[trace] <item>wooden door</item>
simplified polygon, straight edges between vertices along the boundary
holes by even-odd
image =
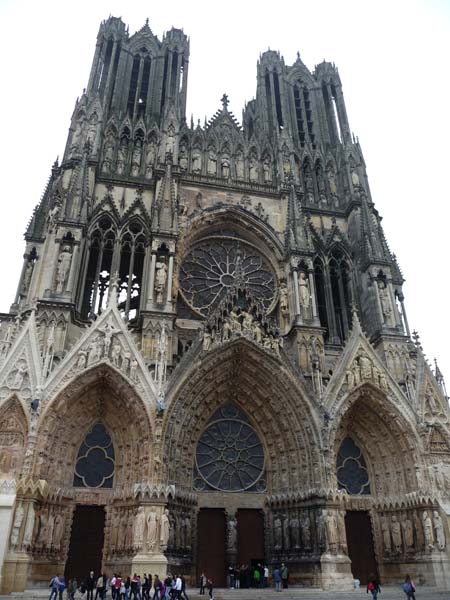
[[[197,527],[198,542],[197,551],[198,556],[197,565],[197,580],[202,572],[212,580],[215,586],[223,587],[226,583],[226,522],[224,509],[201,509],[198,514]]]
[[[378,570],[375,555],[370,517],[367,511],[347,511],[345,518],[345,522],[349,557],[351,561],[351,568],[354,578],[359,579],[362,585],[366,585],[371,574],[377,574]]]
[[[255,509],[239,509],[237,512],[237,532],[238,554],[238,565],[246,564],[251,565],[255,565],[259,563],[263,564],[265,562],[264,543],[264,519],[262,511]]]
[[[76,577],[78,583],[86,579],[91,571],[98,577],[101,571],[102,565],[102,556],[104,540],[105,514],[104,508],[100,506],[84,506],[78,505],[75,509],[73,519],[69,549],[68,558],[66,563],[65,572],[66,581],[70,578]]]

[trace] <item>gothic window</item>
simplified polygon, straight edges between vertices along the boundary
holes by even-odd
[[[337,103],[337,98],[336,89],[334,85],[335,84],[331,84],[331,98],[332,102],[333,114],[336,126],[337,134],[340,142],[342,142],[342,136],[340,124],[338,108]]]
[[[167,79],[167,75],[169,59],[169,53],[167,49],[166,52],[164,60],[164,66],[162,84],[161,98],[160,107],[160,111],[162,111],[165,102],[166,96]]]
[[[106,49],[103,61],[101,68],[101,73],[100,73],[98,89],[100,96],[103,97],[104,92],[108,76],[111,59],[113,46],[113,41],[111,38],[106,45]]]
[[[365,459],[360,449],[351,437],[346,437],[343,441],[341,445],[337,456],[336,465],[338,485],[339,489],[346,490],[349,494],[356,495],[367,495],[371,493],[370,486],[369,476]]]
[[[103,488],[112,488],[115,468],[115,456],[114,449],[111,438],[102,423],[96,423],[86,436],[80,447],[77,457],[73,482],[74,487]]]
[[[276,293],[276,282],[275,275],[267,259],[251,244],[237,237],[231,230],[227,235],[219,234],[202,239],[193,246],[187,254],[182,263],[179,276],[181,293],[185,301],[197,312],[204,316],[208,315],[230,291],[237,288],[246,289],[256,301],[260,302],[266,311],[273,310]]]
[[[305,86],[303,89],[303,99],[307,129],[310,142],[314,144],[315,140],[315,136],[313,131],[313,127],[312,110],[311,103],[309,95],[309,91]]]
[[[329,263],[329,267],[332,295],[333,305],[337,334],[341,342],[345,340],[349,332],[351,321],[351,299],[349,275],[349,266],[342,252],[338,249],[334,249],[331,254]]]
[[[271,86],[270,75],[269,71],[266,71],[265,78],[266,103],[267,105],[267,113],[269,125],[269,129],[272,130],[273,126],[272,99]]]
[[[321,325],[326,329],[326,338],[328,335],[329,328],[328,319],[327,302],[326,300],[325,285],[324,262],[319,258],[317,256],[314,262],[315,284],[317,298],[319,317]]]
[[[137,89],[138,85],[138,81],[140,65],[140,57],[138,54],[134,56],[130,82],[129,89],[127,105],[127,110],[131,118],[134,114],[134,110],[136,94]]]
[[[137,314],[139,307],[142,285],[142,281],[145,252],[145,242],[146,236],[143,226],[139,221],[135,220],[130,223],[122,235],[120,247],[121,248],[119,272],[119,291],[118,308],[129,319],[134,318]]]
[[[144,59],[142,77],[139,95],[138,100],[138,116],[144,115],[146,110],[149,87],[150,78],[151,60],[149,56],[146,56]]]
[[[294,102],[296,117],[297,129],[301,146],[304,146],[305,140],[305,117],[304,112],[302,108],[302,91],[300,85],[296,84],[294,87]]]
[[[281,99],[279,83],[279,77],[277,73],[273,74],[274,87],[275,105],[278,125],[281,129],[283,126]]]
[[[194,487],[197,491],[216,490],[228,492],[257,491],[264,491],[266,487],[264,476],[265,468],[264,449],[257,433],[250,423],[246,415],[234,403],[228,403],[216,412],[208,423],[197,444],[194,473]]]
[[[112,263],[115,239],[115,229],[109,216],[105,215],[96,222],[90,234],[87,259],[87,263],[82,305],[81,311],[83,318],[91,318],[95,315],[99,315],[106,306],[111,274]]]

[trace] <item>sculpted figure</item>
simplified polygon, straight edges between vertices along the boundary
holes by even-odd
[[[55,518],[54,525],[52,544],[53,548],[59,550],[61,546],[62,539],[64,531],[64,526],[65,520],[62,514],[58,513]]]
[[[105,146],[104,154],[104,158],[102,168],[102,172],[107,173],[111,172],[112,168],[114,149],[112,139],[108,139]]]
[[[233,307],[230,312],[231,328],[233,333],[240,332],[241,332],[242,329],[241,324],[239,320],[239,315],[238,315],[236,307]]]
[[[361,377],[363,380],[367,380],[372,378],[372,364],[368,357],[364,354],[359,355],[359,363],[360,367]]]
[[[397,520],[397,517],[394,515],[392,515],[391,522],[391,530],[392,538],[394,549],[397,554],[400,554],[402,550],[402,545],[401,528],[400,524]]]
[[[335,177],[334,169],[332,165],[329,165],[327,171],[329,186],[329,187],[331,194],[335,195],[337,192],[336,182]]]
[[[121,175],[124,173],[127,160],[128,148],[128,142],[126,138],[123,138],[119,146],[117,158],[117,173]]]
[[[348,554],[347,541],[344,513],[342,511],[338,511],[336,516],[338,535],[339,544],[341,549],[344,554]]]
[[[336,519],[333,513],[329,510],[324,511],[324,520],[326,537],[328,549],[333,552],[336,550],[338,541],[337,532],[337,524]]]
[[[191,529],[191,522],[190,518],[188,514],[186,514],[184,520],[184,526],[183,528],[185,532],[185,547],[188,551],[191,547],[191,536],[192,538]]]
[[[15,515],[10,539],[10,544],[13,548],[17,547],[20,530],[22,523],[24,515],[24,509],[21,502],[16,507]]]
[[[221,161],[221,167],[222,177],[228,179],[230,175],[230,163],[228,158],[227,157],[223,157]]]
[[[22,387],[25,375],[27,371],[27,369],[26,365],[21,365],[19,364],[16,371],[13,382],[11,386],[12,389],[19,389]]]
[[[310,294],[309,283],[308,278],[306,272],[300,271],[298,275],[298,285],[300,306],[303,313],[305,314],[310,305]]]
[[[241,153],[238,153],[235,159],[236,178],[239,179],[244,179],[244,162],[243,157]]]
[[[142,142],[138,138],[135,142],[132,157],[132,162],[131,175],[137,177],[140,173],[140,168],[142,157]]]
[[[389,524],[388,519],[386,516],[382,516],[384,517],[381,517],[381,527],[383,542],[384,551],[387,553],[391,553],[391,540]]]
[[[119,367],[119,361],[121,353],[121,344],[117,341],[116,340],[113,344],[111,352],[111,361],[114,366]]]
[[[120,523],[120,516],[118,512],[115,512],[111,519],[110,528],[110,546],[114,552],[118,547],[118,538]]]
[[[171,525],[169,511],[168,509],[165,509],[161,517],[160,528],[160,544],[162,549],[166,548],[169,544],[169,542],[171,535]]]
[[[69,274],[72,257],[69,246],[64,246],[59,256],[58,260],[58,264],[56,272],[56,293],[62,293],[65,289],[65,284]]]
[[[192,153],[192,165],[191,163],[193,173],[201,173],[202,163],[202,159],[200,150],[198,148],[194,148],[193,152]]]
[[[290,548],[290,537],[289,524],[290,526],[289,520],[289,516],[286,514],[283,519],[283,549],[285,550],[289,550]]]
[[[273,522],[274,536],[274,543],[275,549],[281,549],[282,545],[282,523],[280,518],[277,514]]]
[[[256,158],[252,155],[249,160],[249,178],[251,182],[257,182],[258,180],[258,167]]]
[[[29,503],[28,512],[27,517],[23,539],[23,546],[30,546],[32,542],[35,522],[35,514],[34,507],[33,503]]]
[[[155,548],[158,537],[158,522],[156,517],[156,513],[153,509],[147,514],[147,549],[151,551]]]
[[[232,551],[236,551],[237,549],[237,521],[233,518],[231,518],[228,522],[228,550]]]
[[[432,521],[426,510],[425,512],[424,510],[422,519],[426,550],[432,550],[434,546],[434,541],[433,526]]]
[[[155,145],[152,141],[147,144],[146,158],[145,161],[146,162],[145,177],[147,178],[151,178],[153,173],[153,169],[156,155]]]
[[[262,330],[260,321],[256,320],[254,320],[252,326],[254,339],[257,343],[261,344],[263,339],[263,332]]]
[[[425,542],[423,529],[422,522],[417,511],[414,511],[414,517],[413,515],[414,523],[415,547],[417,551],[423,551]]]
[[[303,545],[305,549],[311,548],[311,530],[309,513],[306,511],[301,514],[301,529]]]
[[[188,167],[188,164],[187,151],[185,143],[184,142],[180,145],[179,154],[179,165],[182,170],[186,171]]]
[[[133,546],[137,549],[141,549],[143,545],[145,525],[146,520],[145,516],[144,507],[140,506],[135,517],[133,528]]]
[[[155,290],[156,292],[156,304],[163,304],[163,294],[166,286],[167,278],[167,266],[164,261],[164,258],[161,258],[156,264]]]
[[[351,172],[351,177],[352,183],[354,187],[359,188],[360,186],[360,180],[355,166],[353,166]]]
[[[175,130],[173,126],[174,125],[170,125],[167,132],[167,136],[165,153],[166,155],[169,153],[173,154],[175,146]]]
[[[296,512],[294,512],[290,519],[290,532],[292,544],[296,550],[300,547],[300,526],[298,516]]]
[[[246,333],[251,333],[252,331],[253,318],[251,314],[246,311],[245,310],[242,314],[243,318],[242,327],[243,332]]]
[[[207,329],[205,329],[203,333],[203,340],[202,349],[205,351],[209,351],[211,347],[212,343],[212,336],[211,332]]]
[[[263,163],[264,181],[264,183],[268,183],[267,184],[272,182],[272,171],[270,159],[268,156],[266,156]]]
[[[93,339],[91,343],[91,348],[89,354],[89,365],[91,365],[100,360],[101,356],[101,343],[99,338],[98,337],[94,339]]]
[[[21,295],[26,295],[28,291],[32,276],[34,267],[34,262],[31,260],[27,262],[26,269],[23,278],[21,288]]]
[[[402,520],[401,525],[405,547],[407,551],[412,549],[414,545],[413,532],[413,528],[412,523],[407,514],[406,513]]]
[[[52,545],[53,536],[55,524],[55,516],[51,513],[49,513],[47,527],[47,532],[46,545],[49,549]]]
[[[285,314],[289,312],[288,295],[287,285],[284,283],[280,286],[280,308],[281,314]]]
[[[445,534],[443,526],[443,523],[438,511],[433,511],[433,520],[436,537],[437,546],[441,551],[445,549],[446,542],[445,541]]]
[[[216,175],[217,173],[217,161],[215,153],[213,149],[210,149],[208,154],[208,158],[207,171],[209,175]]]
[[[133,358],[130,363],[130,375],[129,373],[130,378],[132,381],[136,381],[137,379],[137,370],[138,364],[137,360]]]

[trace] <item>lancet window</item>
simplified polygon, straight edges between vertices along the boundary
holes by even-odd
[[[129,87],[127,106],[128,113],[132,116],[139,116],[144,114],[146,109],[147,101],[149,90],[151,63],[151,59],[146,48],[142,47],[139,52],[134,56]]]
[[[130,223],[121,237],[120,244],[120,254],[119,277],[118,285],[119,287],[119,295],[118,306],[120,311],[124,313],[127,318],[131,319],[135,317],[139,308],[142,286],[142,282],[146,245],[144,227],[139,221],[135,220]]]
[[[112,271],[113,256],[116,236],[113,224],[109,216],[102,216],[95,224],[90,234],[86,264],[86,271],[81,312],[84,318],[92,318],[96,315],[99,315],[106,306]]]
[[[326,329],[326,338],[333,343],[341,343],[347,338],[351,324],[351,313],[352,289],[349,260],[340,248],[334,248],[327,257],[316,257],[314,263],[318,308],[321,325]]]

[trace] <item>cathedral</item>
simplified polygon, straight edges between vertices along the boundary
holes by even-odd
[[[189,42],[182,30],[172,29],[159,40],[147,23],[132,36],[120,17],[101,22],[87,86],[75,104],[62,161],[53,164],[46,188],[28,223],[17,291],[9,313],[0,314],[0,581],[3,594],[43,586],[57,573],[82,580],[91,572],[113,574],[182,572],[192,585],[203,571],[219,586],[225,584],[229,565],[287,564],[291,582],[329,589],[351,589],[355,577],[365,583],[370,572],[377,573],[383,583],[400,581],[408,571],[418,582],[442,587],[450,585],[450,416],[442,373],[427,361],[417,335],[409,329],[402,289],[403,274],[388,244],[370,192],[362,150],[350,130],[339,73],[333,63],[323,62],[310,71],[298,56],[291,66],[275,50],[262,53],[257,63],[256,96],[245,105],[241,122],[234,116],[224,93],[213,116],[202,124],[186,118]]]

